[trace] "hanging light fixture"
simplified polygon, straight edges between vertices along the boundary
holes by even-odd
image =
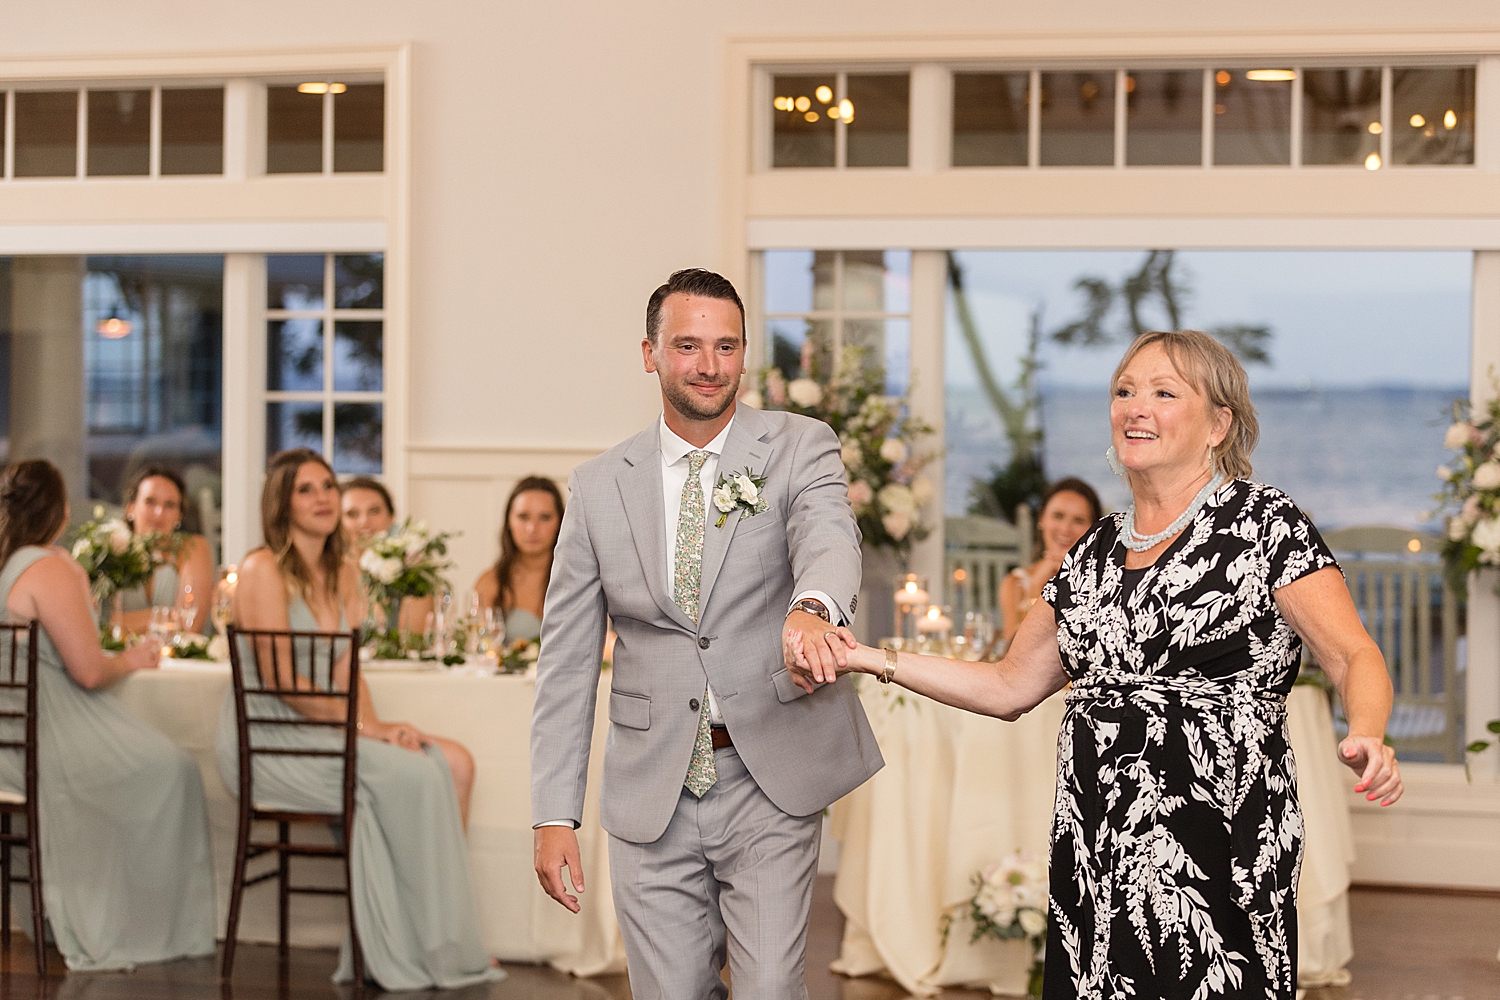
[[[305,82],[298,85],[297,89],[299,93],[317,95],[329,93],[338,94],[344,93],[347,88],[345,84],[336,82],[317,82]]]
[[[1261,82],[1283,82],[1295,79],[1295,71],[1288,69],[1253,69],[1246,72],[1246,79]]]
[[[96,324],[96,332],[99,336],[113,340],[121,339],[129,335],[132,331],[132,325],[129,320],[123,318],[118,315],[118,309],[112,307],[109,316],[102,319]]]

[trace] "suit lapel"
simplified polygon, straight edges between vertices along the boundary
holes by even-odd
[[[770,443],[764,439],[767,429],[764,417],[756,409],[738,404],[735,420],[718,463],[718,476],[723,477],[749,469],[758,477],[763,476],[772,450]],[[707,610],[710,594],[720,572],[736,527],[743,516],[739,508],[729,514],[722,528],[714,526],[719,513],[710,495],[706,497],[710,515],[705,537],[699,593],[700,621]]]
[[[661,468],[660,440],[657,425],[653,425],[638,435],[625,454],[626,467],[616,477],[628,524],[650,594],[661,611],[686,630],[697,632],[694,623],[673,600],[666,581],[665,514]]]

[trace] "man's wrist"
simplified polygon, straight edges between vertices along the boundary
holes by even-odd
[[[832,624],[832,614],[826,605],[816,598],[806,597],[795,602],[789,612],[789,616],[792,611],[800,611],[817,616],[827,623]]]

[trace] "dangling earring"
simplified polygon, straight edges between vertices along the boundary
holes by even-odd
[[[1122,478],[1125,474],[1127,470],[1119,458],[1115,448],[1112,444],[1105,453],[1105,457],[1110,469],[1117,476]]]

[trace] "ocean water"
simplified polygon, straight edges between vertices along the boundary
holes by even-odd
[[[1433,496],[1439,485],[1433,471],[1450,457],[1441,445],[1454,398],[1467,397],[1467,386],[1447,388],[1380,387],[1313,389],[1261,389],[1253,394],[1261,425],[1261,440],[1253,455],[1254,479],[1283,488],[1324,530],[1361,525],[1386,525],[1433,532],[1437,526],[1425,518],[1435,505]],[[1108,509],[1121,509],[1129,500],[1123,484],[1110,473],[1103,454],[1110,444],[1106,387],[1051,386],[1042,392],[1045,467],[1049,480],[1074,475],[1094,485]],[[946,405],[945,506],[949,517],[967,513],[970,484],[1009,460],[1009,446],[988,401],[979,391],[950,387]]]

